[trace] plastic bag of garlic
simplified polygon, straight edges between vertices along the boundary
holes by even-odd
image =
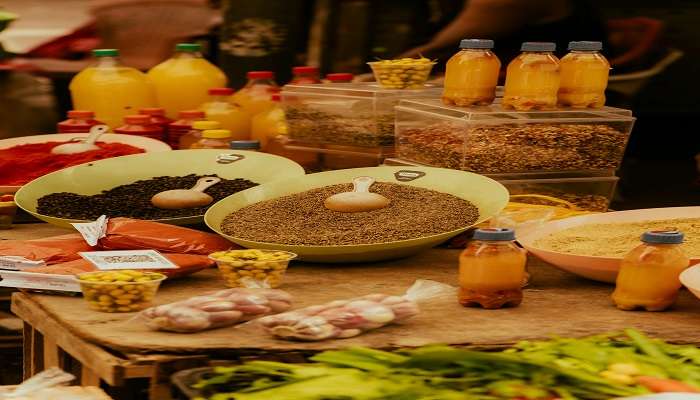
[[[357,336],[364,332],[409,319],[420,312],[417,304],[446,295],[454,295],[456,289],[452,286],[429,280],[417,280],[407,291],[403,296],[395,296],[384,294],[373,294],[346,300],[339,300],[320,305],[312,306],[280,314],[267,316],[258,320],[265,330],[276,337],[288,340],[316,341]]]

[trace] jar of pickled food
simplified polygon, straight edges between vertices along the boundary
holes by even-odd
[[[202,131],[202,138],[198,141],[190,146],[191,149],[229,149],[230,147],[229,143],[234,139],[231,135],[231,131],[224,129],[212,129]]]
[[[534,109],[539,110],[556,108],[557,96],[560,84],[559,60],[553,53],[556,48],[555,43],[543,42],[524,42],[521,47],[522,53],[508,64],[502,106],[505,108],[525,111]]]
[[[683,233],[676,231],[652,231],[644,233],[641,238],[642,244],[632,250],[623,258],[616,282],[616,287],[612,295],[612,300],[620,310],[633,310],[641,308],[650,311],[661,311],[669,307],[674,303],[681,285],[679,276],[689,265],[689,258],[682,252]]]
[[[497,56],[491,50],[495,44],[492,40],[472,39],[465,39],[460,42],[460,51],[449,59],[446,65],[446,70],[442,98],[443,104],[461,106],[488,105],[492,103],[495,98],[495,94],[501,63]]]
[[[560,60],[560,87],[558,93],[558,104],[562,106],[568,106],[576,108],[601,108],[605,103],[605,90],[607,86],[610,67],[608,60],[600,53],[602,42],[580,41],[569,42],[569,53]]]
[[[508,306],[517,306],[523,301],[522,286],[526,276],[525,270],[527,261],[526,251],[515,244],[515,234],[512,229],[500,228],[477,229],[474,234],[474,239],[460,255],[459,268],[459,302],[464,306],[480,306],[486,309],[496,309]]]
[[[192,123],[192,129],[188,132],[180,137],[179,144],[179,149],[189,149],[202,138],[202,132],[206,130],[219,129],[221,128],[221,124],[219,122],[215,121],[199,120]]]

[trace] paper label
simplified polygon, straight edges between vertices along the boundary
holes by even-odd
[[[100,239],[106,236],[108,218],[104,214],[96,220],[91,222],[83,223],[73,223],[71,224],[83,237],[87,243],[91,246],[96,246],[99,240]]]
[[[32,268],[44,266],[47,264],[42,260],[36,261],[27,259],[23,257],[17,256],[0,256],[0,269],[17,270],[21,270],[27,268]]]
[[[229,164],[234,162],[239,161],[245,158],[245,156],[240,154],[234,154],[231,153],[227,154],[221,154],[217,156],[217,163],[224,164]]]
[[[10,287],[28,289],[57,291],[80,292],[81,290],[78,281],[71,275],[45,274],[20,271],[0,271],[0,287]]]
[[[108,251],[80,252],[78,254],[101,270],[138,269],[136,270],[149,269],[176,269],[179,267],[155,250],[120,250],[118,251]]]
[[[426,175],[426,173],[422,171],[400,170],[395,173],[395,179],[401,182],[406,182],[414,180],[422,177]]]

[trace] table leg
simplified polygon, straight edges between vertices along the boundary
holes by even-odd
[[[31,325],[25,322],[24,321],[23,332],[23,380],[29,379],[32,375],[32,343],[33,329]]]
[[[45,336],[43,346],[43,350],[44,368],[47,369],[53,367],[57,367],[63,369],[63,363],[61,357],[60,350],[55,341],[46,337]]]
[[[83,365],[81,369],[81,386],[93,386],[100,387],[100,377],[93,371],[84,365]]]

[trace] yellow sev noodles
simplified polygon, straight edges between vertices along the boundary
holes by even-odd
[[[542,249],[571,254],[591,256],[622,257],[639,244],[641,234],[650,230],[663,230],[669,228],[677,229],[685,234],[685,240],[682,247],[686,255],[692,258],[700,258],[700,218],[685,218],[683,219],[655,220],[632,223],[590,224],[570,228],[551,234],[535,241],[534,246]]]

